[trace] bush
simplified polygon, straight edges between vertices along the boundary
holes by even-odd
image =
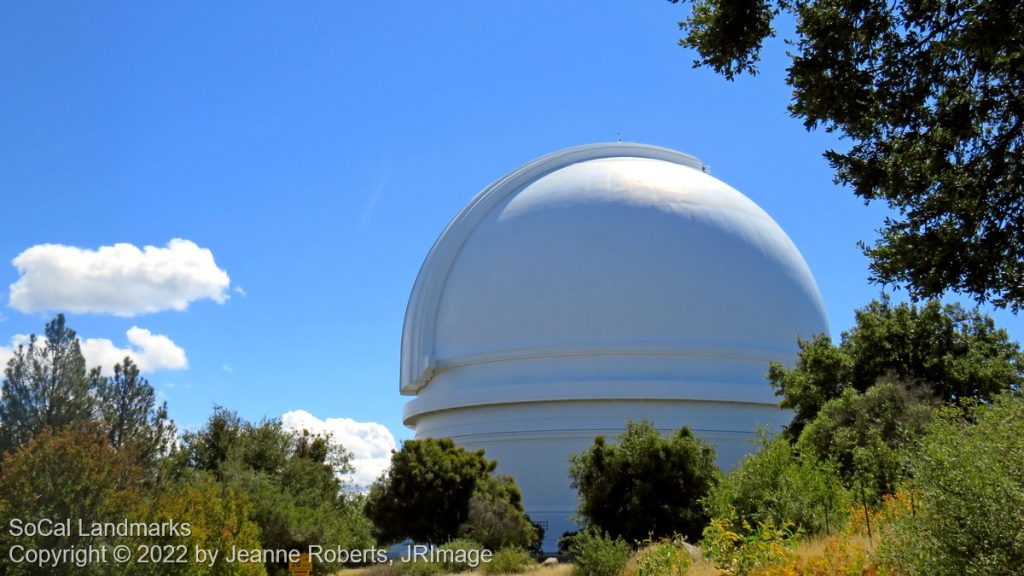
[[[880,550],[883,563],[902,575],[957,576],[965,574],[1020,574],[1024,561],[1024,465],[1024,451],[1021,440],[1024,436],[1024,398],[1017,394],[1005,394],[990,405],[978,406],[966,419],[957,409],[949,409],[931,425],[913,467],[914,479],[910,484],[913,506],[912,513],[902,515],[893,521]]]
[[[466,539],[456,539],[440,547],[441,551],[448,551],[461,552],[451,559],[447,559],[447,554],[443,563],[445,570],[454,573],[471,571],[477,568],[480,564],[480,557],[484,550],[484,546],[474,540]]]
[[[587,524],[635,544],[652,537],[670,537],[680,534],[695,542],[708,520],[701,501],[718,479],[719,474],[714,462],[714,450],[684,427],[665,438],[650,421],[629,422],[617,445],[607,443],[603,436],[597,436],[593,445],[581,454],[572,454],[570,472],[573,487],[578,490],[580,503],[579,514],[587,519]]]
[[[485,574],[515,574],[520,573],[526,570],[534,564],[532,557],[523,549],[515,547],[511,547],[502,549],[496,552],[491,562],[480,565],[480,571]]]
[[[575,566],[574,574],[580,576],[617,576],[623,571],[629,560],[630,549],[627,543],[620,538],[612,539],[603,532],[592,529],[579,531],[573,538],[568,550]]]
[[[825,403],[816,417],[808,424],[799,437],[797,447],[806,456],[836,463],[838,472],[848,487],[856,486],[863,505],[870,495],[871,504],[877,504],[884,495],[893,493],[898,485],[908,474],[908,450],[920,440],[934,411],[934,399],[927,397],[925,388],[884,378],[864,392],[847,389],[838,397]]]
[[[445,572],[444,567],[440,564],[423,561],[417,562],[409,562],[400,564],[402,568],[400,572],[401,576],[442,576]]]
[[[771,523],[777,526],[790,523],[797,529],[809,533],[830,532],[843,524],[849,498],[836,472],[830,467],[810,457],[799,457],[784,437],[769,438],[763,428],[759,433],[760,451],[747,456],[712,489],[704,503],[709,514],[714,518],[733,517],[741,530],[743,525],[756,526],[763,523]]]
[[[822,539],[815,539],[802,541],[793,554],[778,562],[753,571],[753,576],[861,576],[878,574],[877,568],[871,561],[870,546],[865,536],[856,537],[840,536],[832,536]]]
[[[778,527],[771,523],[763,523],[754,528],[748,525],[737,526],[728,518],[715,518],[705,529],[701,543],[701,549],[706,558],[711,561],[726,576],[753,576],[762,569],[792,559],[792,550],[798,539],[799,533],[793,531],[789,524]]]
[[[668,539],[657,542],[651,543],[637,552],[632,562],[632,569],[628,572],[628,576],[686,576],[691,562],[688,551],[678,542]]]
[[[521,493],[514,480],[508,476],[490,476],[478,481],[475,489],[468,503],[468,513],[465,521],[459,528],[460,537],[478,542],[488,549],[495,550],[510,547],[532,547],[541,536],[525,513],[521,501]]]

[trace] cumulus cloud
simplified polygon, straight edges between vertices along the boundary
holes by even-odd
[[[10,347],[0,346],[0,373],[5,368],[9,360],[13,355],[13,349]]]
[[[120,362],[127,356],[131,357],[142,372],[151,372],[161,370],[182,370],[188,368],[188,361],[184,350],[165,335],[154,334],[149,330],[134,326],[127,331],[127,338],[130,345],[127,349],[116,346],[111,340],[103,338],[89,338],[80,340],[80,347],[88,366],[101,366],[104,374],[111,375],[115,364]]]
[[[396,449],[396,442],[394,437],[385,425],[373,422],[360,422],[347,418],[329,418],[322,420],[303,410],[295,410],[285,413],[281,418],[283,427],[288,430],[298,431],[307,430],[313,433],[330,434],[335,442],[339,443],[352,454],[351,463],[355,470],[350,480],[361,489],[367,487],[390,466],[391,450]]]
[[[127,243],[103,246],[96,250],[58,244],[42,244],[30,247],[15,257],[12,263],[18,270],[19,278],[10,288],[9,306],[26,313],[53,311],[57,310],[78,313],[102,313],[125,317],[165,310],[185,310],[191,302],[207,298],[223,304],[229,297],[230,280],[227,273],[216,265],[211,251],[188,240],[174,238],[164,247],[146,246],[142,249]]]
[[[126,356],[130,357],[143,373],[165,370],[182,370],[188,368],[188,361],[184,350],[165,335],[154,334],[149,330],[134,326],[127,331],[128,348],[120,348],[107,338],[79,338],[80,349],[88,367],[100,366],[103,374],[108,376],[113,374],[114,365],[123,361]],[[0,366],[5,366],[8,359],[12,357],[17,346],[29,344],[29,334],[17,334],[11,338],[10,346],[0,346]],[[40,335],[37,339],[36,347],[46,343],[46,339]]]

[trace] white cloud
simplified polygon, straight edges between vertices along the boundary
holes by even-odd
[[[329,433],[335,442],[340,444],[353,455],[351,463],[355,469],[350,480],[357,486],[363,488],[367,487],[390,466],[391,451],[396,448],[396,442],[394,437],[385,425],[373,422],[360,422],[347,418],[329,418],[322,420],[303,410],[296,410],[285,413],[281,418],[284,429],[296,431],[308,430],[312,433]]]
[[[247,297],[247,293],[245,290],[242,286],[234,286],[233,291],[243,297]]]
[[[13,355],[13,351],[12,347],[0,346],[0,374],[6,366],[9,360]]]
[[[230,279],[225,271],[217,267],[211,251],[185,239],[172,239],[165,248],[146,246],[141,249],[131,244],[121,243],[93,250],[58,244],[42,244],[30,247],[15,257],[12,263],[21,275],[10,287],[9,306],[26,313],[56,311],[80,313],[104,313],[125,317],[165,310],[185,310],[191,302],[209,298],[221,304],[229,298]]]
[[[188,368],[188,361],[184,350],[165,335],[154,334],[148,330],[134,326],[127,331],[127,339],[130,344],[129,348],[119,348],[111,340],[103,338],[89,338],[80,340],[80,348],[88,366],[101,366],[104,374],[108,375],[112,373],[114,364],[122,362],[129,355],[143,373],[161,370],[180,370]]]
[[[114,365],[123,361],[128,355],[143,373],[147,373],[162,370],[181,370],[189,368],[185,351],[165,335],[154,334],[149,330],[134,326],[126,332],[129,348],[120,348],[107,338],[79,338],[80,349],[88,367],[101,366],[102,373],[108,376],[112,374]],[[17,334],[11,338],[10,347],[0,346],[0,366],[4,366],[19,344],[29,344],[29,334]],[[46,343],[45,338],[40,336],[37,340],[37,346]]]

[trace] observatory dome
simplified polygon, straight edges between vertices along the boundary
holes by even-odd
[[[625,428],[625,419],[649,419],[665,429],[686,425],[719,447],[719,464],[728,465],[749,449],[747,441],[759,422],[776,427],[787,420],[765,379],[769,361],[793,362],[798,338],[828,331],[823,303],[810,271],[795,245],[771,217],[741,193],[707,173],[700,161],[686,154],[647,145],[616,143],[569,148],[528,163],[488,186],[459,213],[438,238],[422,266],[409,301],[402,338],[400,392],[416,396],[406,404],[405,421],[421,437],[451,437],[468,448],[484,448],[506,473],[516,474],[530,515],[556,519],[574,512],[574,500],[566,501],[568,452],[583,450],[597,433],[612,435]],[[543,480],[522,477],[541,460],[546,453],[560,472]]]

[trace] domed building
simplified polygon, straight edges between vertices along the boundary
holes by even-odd
[[[438,238],[422,266],[409,301],[402,338],[400,390],[413,397],[405,406],[404,421],[418,437],[449,437],[469,450],[482,449],[499,463],[498,471],[516,477],[529,515],[546,526],[544,550],[554,550],[561,533],[573,529],[577,501],[568,477],[569,453],[585,450],[600,433],[612,439],[624,430],[627,419],[647,419],[666,432],[685,425],[716,447],[719,466],[728,468],[749,451],[758,424],[778,430],[791,416],[780,408],[765,377],[770,361],[794,362],[798,338],[828,331],[823,303],[809,268],[793,243],[771,217],[741,193],[713,177],[695,157],[663,148],[625,142],[569,148],[532,161],[486,187],[459,213]]]

